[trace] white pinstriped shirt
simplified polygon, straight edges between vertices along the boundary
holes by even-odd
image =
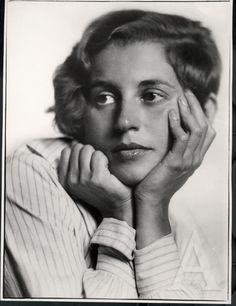
[[[179,252],[172,234],[165,237],[140,250],[135,250],[135,230],[125,222],[110,218],[103,219],[100,225],[93,213],[80,203],[76,203],[63,188],[58,181],[57,170],[58,161],[63,148],[70,145],[70,141],[65,139],[53,139],[36,140],[20,148],[7,158],[6,167],[5,247],[4,260],[4,297],[65,298],[105,298],[134,299],[138,298],[147,299],[191,299],[195,300],[216,297],[219,292],[219,288],[212,290],[206,294],[204,279],[197,272],[187,276],[181,264]],[[196,260],[191,256],[187,259],[190,265],[194,266]]]

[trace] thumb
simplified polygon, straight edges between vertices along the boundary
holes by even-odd
[[[67,175],[69,166],[69,163],[71,151],[69,148],[66,148],[62,150],[59,162],[58,169],[58,175],[59,181],[64,188],[66,184]]]

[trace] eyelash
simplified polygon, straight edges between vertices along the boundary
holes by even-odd
[[[109,105],[115,103],[117,99],[115,95],[111,93],[107,92],[103,92],[99,94],[94,97],[93,99],[96,105],[101,106]],[[104,103],[101,101],[98,100],[102,98],[104,97],[106,97],[104,98],[108,97],[114,100],[115,101],[109,101],[109,103]]]
[[[144,103],[153,104],[157,104],[161,102],[166,98],[166,94],[165,93],[161,91],[161,92],[155,89],[149,89],[151,90],[146,90],[141,96],[141,100],[145,101],[144,102]],[[146,97],[146,100],[145,97],[149,94],[157,97],[155,98],[157,99],[155,99],[151,101]]]
[[[160,103],[165,99],[167,98],[167,94],[159,90],[155,89],[148,89],[141,94],[139,98],[143,103],[150,104],[156,104]],[[120,98],[116,95],[110,92],[101,92],[93,97],[92,99],[95,104],[96,105],[100,107],[105,107],[105,106],[113,104],[120,100]],[[155,96],[156,96],[156,100],[155,98],[152,100],[147,97],[148,94]],[[104,102],[105,101],[98,101],[104,98],[106,99],[107,97],[111,100],[109,101],[108,99],[108,103]]]

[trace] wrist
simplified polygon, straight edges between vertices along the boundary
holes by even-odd
[[[133,214],[132,203],[131,201],[127,201],[121,205],[113,207],[113,209],[108,211],[105,213],[103,215],[104,218],[113,218],[118,220],[127,222],[127,223],[129,226],[134,227],[133,224]]]
[[[137,249],[143,248],[159,239],[160,239],[167,235],[171,233],[171,229],[169,220],[168,211],[169,202],[158,203],[154,206],[149,203],[145,203],[137,203],[136,208],[136,228],[137,240],[136,238]]]

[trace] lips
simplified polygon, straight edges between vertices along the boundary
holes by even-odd
[[[123,161],[136,160],[142,157],[152,149],[148,147],[146,147],[136,143],[132,143],[126,144],[122,143],[118,145],[112,150],[113,155],[117,158]]]

